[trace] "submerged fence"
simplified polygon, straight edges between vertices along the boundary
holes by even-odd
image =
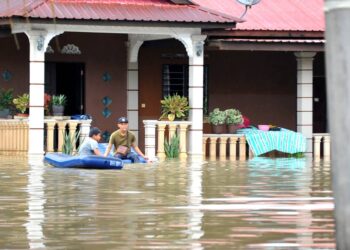
[[[207,156],[211,158],[222,157],[230,157],[232,160],[237,158],[242,159],[253,156],[252,152],[249,150],[249,146],[245,139],[244,135],[238,134],[203,134],[203,155]],[[329,159],[331,154],[330,143],[330,133],[324,133],[320,134],[313,134],[313,156],[315,160],[323,158],[324,159]]]
[[[93,120],[81,120],[59,119],[52,118],[48,119],[45,119],[44,134],[44,139],[43,143],[46,152],[59,152],[61,151],[64,139],[64,134],[68,133],[71,138],[75,135],[77,131],[80,131],[80,141],[87,137],[89,133],[91,122]],[[29,128],[28,123],[28,119],[4,119],[0,121],[0,154],[14,154],[27,153],[29,144],[28,139]]]

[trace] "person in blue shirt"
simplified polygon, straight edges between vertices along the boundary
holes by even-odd
[[[89,133],[89,137],[85,138],[85,139],[79,149],[79,155],[94,155],[103,156],[102,154],[98,148],[98,143],[101,139],[101,130],[96,127],[92,127],[94,128],[91,128]]]

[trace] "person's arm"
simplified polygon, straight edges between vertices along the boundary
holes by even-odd
[[[113,144],[109,143],[104,154],[104,155],[106,158],[109,154],[112,147],[112,145]]]
[[[99,149],[97,148],[93,150],[94,154],[98,156],[102,156],[102,155]]]
[[[136,153],[145,159],[148,160],[148,157],[143,154],[143,153],[139,148],[139,147],[134,144],[130,145],[133,147]]]

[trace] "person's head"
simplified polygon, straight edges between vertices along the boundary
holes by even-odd
[[[117,125],[120,130],[126,131],[128,128],[128,119],[125,117],[121,117],[117,119]]]
[[[101,137],[101,133],[100,129],[97,128],[97,127],[93,127],[90,129],[89,136],[90,137],[95,140],[98,141],[100,141]]]

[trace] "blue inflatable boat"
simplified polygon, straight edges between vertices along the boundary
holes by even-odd
[[[124,164],[122,160],[112,157],[92,156],[73,156],[65,154],[59,153],[47,153],[44,158],[46,162],[50,164],[55,167],[64,168],[78,168],[101,169],[122,169]]]
[[[79,168],[102,169],[121,169],[125,163],[134,163],[129,159],[120,159],[113,157],[111,152],[108,157],[97,156],[93,155],[91,156],[73,156],[60,153],[47,153],[44,158],[46,162],[50,164],[55,167],[64,168]],[[99,149],[102,154],[104,153],[107,147],[107,143],[99,143]],[[145,163],[147,162],[143,157],[139,156],[138,159],[140,163]],[[131,149],[133,152],[135,150]],[[110,151],[113,152],[113,150]]]

